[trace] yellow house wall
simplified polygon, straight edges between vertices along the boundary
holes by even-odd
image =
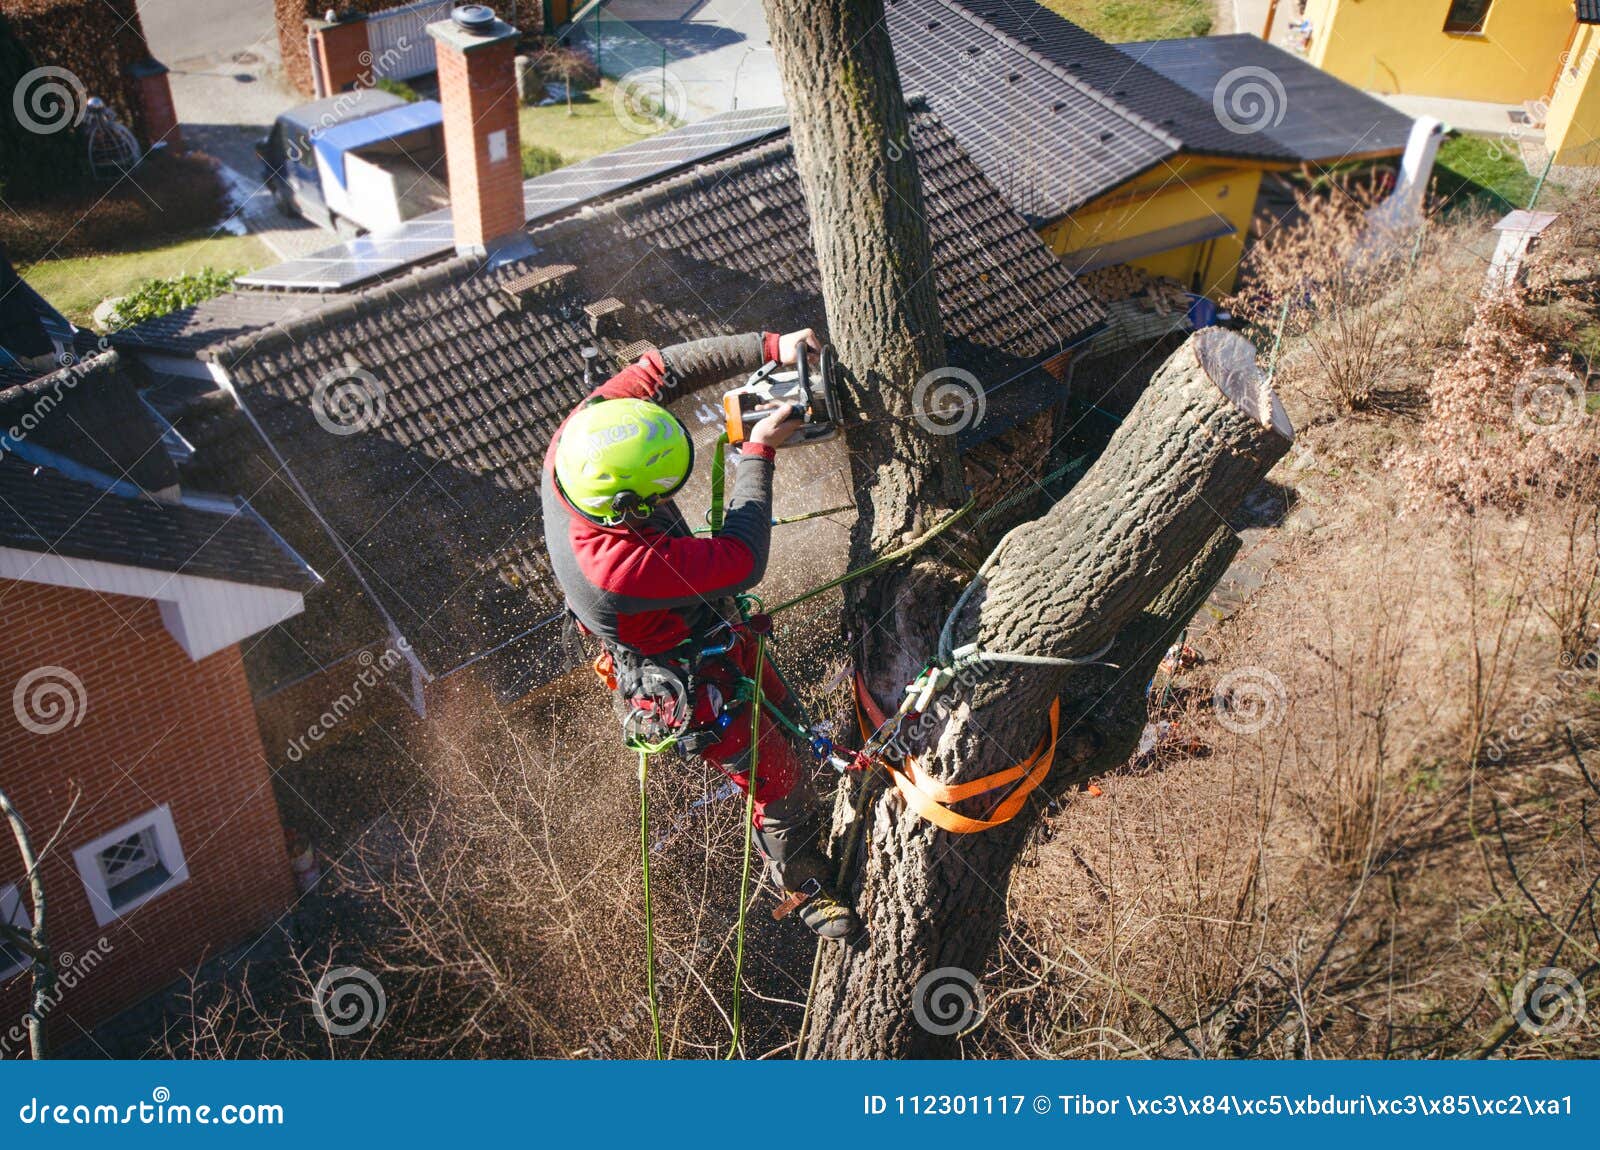
[[[1191,158],[1176,166],[1165,166],[1041,229],[1041,235],[1058,255],[1123,240],[1214,215],[1222,216],[1235,226],[1236,234],[1129,262],[1133,266],[1169,278],[1215,298],[1233,290],[1263,171],[1254,168],[1226,167]]]
[[[1600,165],[1600,26],[1583,26],[1576,41],[1550,103],[1546,119],[1546,143],[1554,155],[1554,163],[1562,165]]]
[[[1443,31],[1451,0],[1309,0],[1305,16],[1313,23],[1310,62],[1355,86],[1371,91],[1458,98],[1513,104],[1545,96],[1575,22],[1573,0],[1494,0],[1481,35],[1450,34]]]

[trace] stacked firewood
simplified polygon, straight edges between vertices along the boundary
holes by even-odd
[[[1106,302],[1129,300],[1136,302],[1143,309],[1163,316],[1187,311],[1189,304],[1188,292],[1178,283],[1168,278],[1156,276],[1142,269],[1128,265],[1114,265],[1090,272],[1080,278],[1090,292]]]

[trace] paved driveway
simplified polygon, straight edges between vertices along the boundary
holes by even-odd
[[[760,0],[705,0],[698,4],[681,0],[611,0],[605,14],[627,23],[664,47],[675,58],[668,69],[682,84],[690,106],[680,118],[691,120],[732,109],[776,106],[784,102]]]
[[[302,221],[283,217],[260,187],[254,142],[266,132],[279,113],[304,99],[283,81],[273,0],[139,0],[139,12],[153,56],[168,66],[175,107],[186,144],[214,156],[226,166],[237,196],[246,202],[242,217],[246,225],[280,254],[295,254],[328,245],[332,235]]]

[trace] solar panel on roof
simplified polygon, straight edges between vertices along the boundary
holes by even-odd
[[[525,221],[537,222],[786,130],[789,121],[783,108],[726,112],[523,182]],[[364,236],[239,278],[238,283],[250,287],[295,288],[323,291],[345,289],[454,250],[453,228],[448,208],[415,218],[387,236]]]

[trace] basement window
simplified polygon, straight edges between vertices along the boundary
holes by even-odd
[[[1482,35],[1493,0],[1452,0],[1443,29],[1446,33],[1469,35]]]
[[[73,855],[99,925],[106,925],[188,879],[188,872],[169,807],[164,805],[75,850]]]
[[[33,925],[18,888],[15,884],[0,885],[0,922],[23,932],[31,931]],[[0,935],[0,979],[6,978],[28,967],[31,963],[24,950]]]

